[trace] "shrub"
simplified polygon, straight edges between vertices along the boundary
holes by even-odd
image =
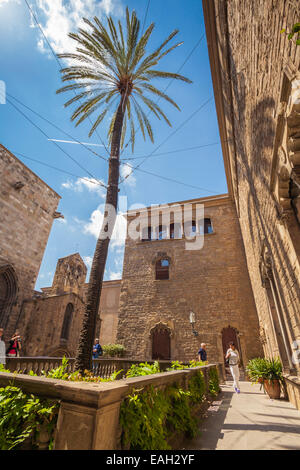
[[[266,380],[272,381],[273,380],[278,380],[283,381],[282,370],[282,366],[281,362],[279,358],[254,358],[247,363],[246,370],[248,375],[251,382],[256,383]]]
[[[104,357],[123,357],[125,353],[125,348],[123,345],[119,344],[108,344],[103,346],[102,345],[103,353]]]
[[[8,386],[4,388],[0,388],[0,449],[5,450],[18,449],[27,438],[31,438],[33,448],[37,448],[37,439],[40,426],[46,425],[50,437],[49,448],[52,448],[53,442],[53,435],[56,424],[59,403],[45,399],[40,399],[32,394],[28,395],[22,392],[20,388],[12,386]]]
[[[148,364],[147,362],[138,364],[133,364],[127,372],[126,375],[127,378],[139,376],[143,376],[148,375],[159,373],[161,372],[160,369],[159,364],[156,360],[153,364]]]
[[[209,392],[212,396],[217,396],[220,391],[219,381],[219,377],[217,368],[213,367],[215,368],[210,368],[208,372]]]

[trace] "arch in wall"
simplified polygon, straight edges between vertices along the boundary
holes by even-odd
[[[151,340],[152,348],[152,360],[171,360],[171,339],[172,333],[170,328],[165,324],[160,322],[154,326],[150,331]]]
[[[18,282],[16,274],[14,268],[8,264],[0,265],[0,327],[5,328],[7,325],[13,304],[15,303],[17,297],[18,287]]]
[[[71,303],[68,303],[66,307],[63,323],[61,333],[61,339],[66,340],[70,339],[69,338],[70,330],[73,317],[74,307],[75,306]]]
[[[229,325],[228,326],[223,328],[221,333],[222,335],[222,343],[223,351],[224,363],[225,361],[225,356],[227,351],[229,347],[229,343],[232,341],[235,344],[240,356],[240,361],[241,365],[243,363],[242,356],[242,350],[240,342],[239,333],[239,332],[236,328]]]

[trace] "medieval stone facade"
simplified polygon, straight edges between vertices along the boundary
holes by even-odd
[[[247,264],[260,324],[260,332],[265,354],[269,357],[279,356],[284,366],[290,400],[300,407],[300,229],[299,221],[300,165],[300,47],[280,32],[284,27],[288,32],[299,19],[299,1],[271,0],[267,2],[242,0],[203,0],[203,5],[216,105],[229,191],[233,195],[246,253]]]
[[[40,289],[43,292],[35,292],[34,296],[24,300],[17,327],[22,334],[23,344],[23,355],[30,356],[75,357],[83,318],[86,294],[88,285],[86,279],[87,269],[80,255],[76,253],[58,260],[52,286]],[[120,281],[105,281],[103,285],[95,337],[100,337],[100,344],[106,344],[115,342],[118,314]]]
[[[60,214],[56,212],[60,196],[4,147],[0,144],[0,270],[0,326],[4,328],[6,339],[11,336],[18,320],[24,299],[32,296],[36,280],[53,221]]]
[[[128,224],[128,233],[125,249],[123,273],[121,288],[119,318],[117,341],[125,345],[128,356],[134,359],[157,359],[188,360],[197,359],[197,352],[202,341],[207,344],[208,357],[210,361],[224,361],[224,352],[231,338],[239,345],[243,362],[261,354],[258,320],[249,278],[240,230],[234,205],[228,194],[220,196],[176,203],[165,206],[134,211],[127,214]],[[190,319],[191,311],[195,314],[194,330],[199,336],[194,335]],[[134,227],[142,233],[143,240],[134,238]],[[196,213],[204,206],[204,212],[200,217]],[[199,239],[188,238],[194,233],[199,235]],[[202,219],[202,227],[198,216]]]

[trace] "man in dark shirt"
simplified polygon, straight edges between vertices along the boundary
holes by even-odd
[[[207,360],[206,344],[205,343],[201,343],[201,346],[198,352],[198,359],[199,361],[203,361],[203,362],[207,361]]]

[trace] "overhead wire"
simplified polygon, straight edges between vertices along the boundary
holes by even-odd
[[[35,114],[40,118],[60,131],[66,135],[70,138],[75,140],[79,144],[94,155],[103,159],[108,163],[108,159],[97,152],[91,149],[83,143],[77,140],[70,134],[55,124],[27,105],[26,106],[23,102],[16,98],[12,94],[8,93],[6,94],[15,100],[27,109]],[[154,176],[166,180],[167,177],[158,174],[150,171],[144,170],[140,168],[135,168],[140,172]],[[184,185],[198,189],[204,190],[208,192],[212,192],[213,191],[202,188],[190,185],[174,179],[168,178],[168,180],[179,184]],[[119,162],[123,165],[127,166],[132,169],[131,165],[125,162]],[[56,144],[56,141],[50,140],[55,144],[62,150],[60,146]],[[39,126],[36,126],[32,121],[27,118],[34,126],[39,128]],[[192,118],[192,114],[191,116],[184,122]],[[126,179],[130,174],[126,177],[123,178]],[[26,115],[23,113],[25,118]],[[93,178],[97,179],[92,175]],[[176,131],[180,129],[178,128]]]
[[[107,189],[107,185],[101,182],[88,170],[84,167],[73,157],[60,146],[57,142],[53,141],[50,141],[57,147],[69,158],[78,166],[84,171],[89,174],[90,177],[100,182],[98,183],[100,184]],[[21,110],[9,99],[7,97],[7,101],[12,106],[29,122],[36,128],[49,140],[49,136],[35,123]]]
[[[47,37],[44,32],[42,27],[39,22],[35,14],[32,9],[27,0],[24,0],[35,22],[40,30],[48,45],[60,69],[60,71],[62,67],[61,62],[50,43]],[[110,153],[107,148],[100,135],[99,134],[97,129],[95,129],[96,134],[100,140],[103,146],[108,154]],[[93,123],[88,115],[88,119],[91,124]],[[74,95],[76,95],[75,91],[74,90]]]

